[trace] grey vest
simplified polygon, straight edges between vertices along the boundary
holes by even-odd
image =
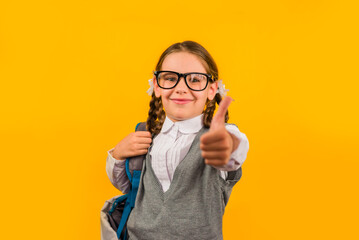
[[[169,189],[164,193],[162,187],[153,170],[151,164],[150,147],[143,165],[139,188],[136,199],[135,206],[130,215],[127,224],[128,232],[130,240],[145,239],[145,240],[160,239],[166,240],[185,239],[195,239],[216,240],[223,239],[222,230],[222,220],[225,208],[229,198],[232,188],[241,177],[242,172],[241,168],[228,174],[227,180],[224,180],[220,175],[217,169],[205,164],[199,147],[201,135],[209,130],[203,127],[196,136],[186,156],[180,163],[175,170],[172,182]]]

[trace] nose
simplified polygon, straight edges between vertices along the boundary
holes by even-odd
[[[182,76],[179,80],[179,81],[175,88],[175,91],[179,93],[184,93],[189,91],[189,90],[185,82],[184,76],[183,78]]]

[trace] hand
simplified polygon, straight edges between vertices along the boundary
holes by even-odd
[[[146,154],[150,145],[152,141],[151,134],[149,131],[138,131],[131,133],[128,135],[117,144],[114,149],[112,153],[112,156],[116,159],[121,160],[125,160],[126,158],[141,155]]]
[[[233,135],[228,132],[225,127],[225,115],[230,104],[233,99],[227,96],[220,102],[217,113],[212,119],[209,131],[201,136],[200,141],[200,148],[202,151],[202,156],[205,160],[205,163],[214,166],[222,166],[228,163],[232,152],[237,148],[239,143],[239,139]]]

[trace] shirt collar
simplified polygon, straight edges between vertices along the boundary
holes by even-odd
[[[164,133],[169,131],[173,126],[177,126],[180,132],[187,134],[191,133],[195,133],[199,131],[203,126],[203,124],[202,120],[203,114],[202,114],[193,118],[181,121],[174,122],[171,120],[166,116],[166,118],[162,127],[161,132]]]

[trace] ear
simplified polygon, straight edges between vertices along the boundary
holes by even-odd
[[[153,80],[153,82],[155,95],[158,99],[161,95],[160,88],[157,83],[156,77],[154,75]]]
[[[213,82],[215,83],[211,83],[209,84],[208,97],[209,100],[213,100],[214,96],[215,97],[218,87],[218,81]]]

